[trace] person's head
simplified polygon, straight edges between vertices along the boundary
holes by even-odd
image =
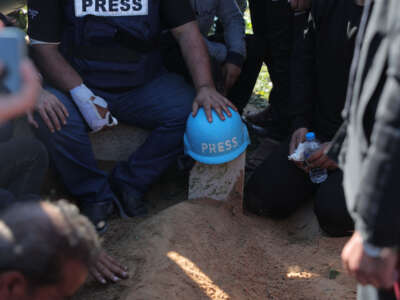
[[[11,207],[0,216],[0,300],[58,300],[63,299],[74,294],[77,290],[86,280],[90,266],[96,258],[99,251],[99,243],[96,232],[87,218],[81,215],[76,207],[63,201],[53,204],[48,202],[34,203],[36,202],[18,204]]]

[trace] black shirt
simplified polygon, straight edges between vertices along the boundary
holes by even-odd
[[[60,42],[63,29],[63,13],[62,9],[64,0],[28,0],[28,4],[29,24],[28,33],[31,39],[52,43]],[[162,21],[166,28],[175,28],[192,21],[196,20],[190,4],[188,0],[160,0],[160,14]]]
[[[290,108],[294,129],[305,127],[316,132],[320,139],[324,141],[331,140],[343,121],[341,115],[345,102],[351,64],[354,52],[356,38],[362,14],[363,7],[355,4],[353,0],[314,0],[308,24],[304,32],[304,37],[296,48],[294,64],[294,80]]]

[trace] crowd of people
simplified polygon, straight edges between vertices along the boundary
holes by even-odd
[[[314,210],[322,231],[332,237],[352,236],[342,253],[343,266],[359,281],[358,300],[399,300],[398,247],[400,243],[400,223],[396,181],[399,170],[400,70],[400,2],[392,0],[248,0],[254,34],[247,34],[243,16],[248,1],[234,0],[103,1],[95,0],[28,0],[30,58],[21,63],[23,87],[17,94],[10,94],[0,81],[0,166],[0,299],[62,299],[75,293],[90,273],[99,283],[116,282],[127,278],[129,271],[101,248],[97,236],[108,230],[108,218],[115,213],[122,217],[136,217],[148,213],[144,196],[161,174],[183,154],[183,137],[188,116],[204,109],[208,122],[213,123],[212,110],[222,121],[238,112],[249,127],[261,136],[281,143],[251,175],[245,186],[243,210],[267,218],[287,218],[309,199],[314,199]],[[115,126],[120,122],[152,130],[147,139],[126,161],[118,162],[110,174],[98,169],[88,134]],[[251,96],[263,63],[267,65],[273,86],[268,108],[256,114],[244,116],[243,111]],[[53,166],[79,209],[65,201],[54,203],[41,201],[40,191],[49,163]],[[313,131],[321,143],[320,149],[301,162],[288,159]],[[21,139],[13,136],[11,120],[25,113],[37,139]],[[317,185],[310,180],[309,171],[316,168],[327,170],[328,178]],[[1,15],[0,28],[14,25]],[[0,64],[0,76],[6,70]]]

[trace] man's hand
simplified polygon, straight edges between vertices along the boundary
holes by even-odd
[[[290,3],[293,10],[298,11],[303,11],[308,10],[311,6],[311,0],[290,0]]]
[[[305,141],[306,139],[306,134],[310,131],[306,128],[300,128],[296,130],[292,135],[289,147],[289,154],[293,154],[297,148],[299,144]]]
[[[222,72],[224,80],[224,95],[226,96],[230,90],[237,81],[241,73],[241,68],[234,64],[230,63],[225,63],[222,68]]]
[[[310,156],[307,160],[307,167],[310,168],[320,168],[330,170],[334,170],[338,168],[338,165],[325,154],[326,149],[330,147],[330,142],[321,145],[321,148]]]
[[[37,103],[34,110],[38,111],[42,119],[45,123],[51,132],[55,133],[55,130],[61,130],[62,126],[67,124],[67,118],[70,116],[66,108],[60,100],[55,96],[46,90],[42,90],[41,94]],[[28,120],[35,128],[39,127],[38,123],[34,120],[32,112],[28,112]]]
[[[390,248],[383,248],[380,257],[376,258],[372,258],[365,253],[362,239],[359,233],[356,231],[350,240],[345,246],[342,252],[342,260],[344,268],[346,269],[351,276],[355,277],[358,282],[363,285],[372,285],[377,288],[382,289],[388,289],[392,288],[397,279],[397,275],[396,268],[398,260],[398,254]]]
[[[196,116],[199,108],[202,107],[204,108],[207,118],[210,123],[212,122],[212,114],[211,110],[214,109],[219,116],[221,120],[225,120],[225,116],[223,114],[223,110],[230,118],[232,115],[230,111],[229,112],[228,106],[237,111],[237,109],[230,101],[218,93],[214,87],[204,86],[199,89],[196,97],[193,104],[193,117]]]
[[[90,269],[90,273],[99,283],[106,284],[108,281],[116,283],[123,279],[127,279],[129,276],[127,267],[123,266],[113,258],[104,251],[102,251],[99,256],[94,266]]]
[[[289,153],[290,155],[294,153],[296,150],[299,144],[305,141],[306,139],[306,134],[310,131],[306,128],[298,128],[292,135],[291,140],[289,146]],[[306,172],[308,172],[307,168],[305,166],[304,162],[300,161],[293,161],[297,167],[301,169]]]

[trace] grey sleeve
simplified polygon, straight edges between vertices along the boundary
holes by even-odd
[[[246,57],[245,25],[245,21],[236,1],[237,0],[218,0],[217,15],[223,26],[224,32],[224,38],[227,49],[227,54],[226,61],[233,63],[241,67]]]
[[[217,62],[222,63],[226,61],[227,55],[227,47],[222,43],[211,41],[204,37],[204,40],[207,46],[209,53],[209,55],[217,61]]]
[[[400,169],[400,83],[398,79],[399,74],[388,75],[385,85],[381,94],[378,107],[370,145],[365,157],[364,166],[360,173],[361,179],[360,189],[356,193],[354,214],[356,217],[356,228],[361,234],[365,241],[380,247],[387,247],[400,246],[400,219],[399,215],[400,207],[400,190],[399,185]]]

